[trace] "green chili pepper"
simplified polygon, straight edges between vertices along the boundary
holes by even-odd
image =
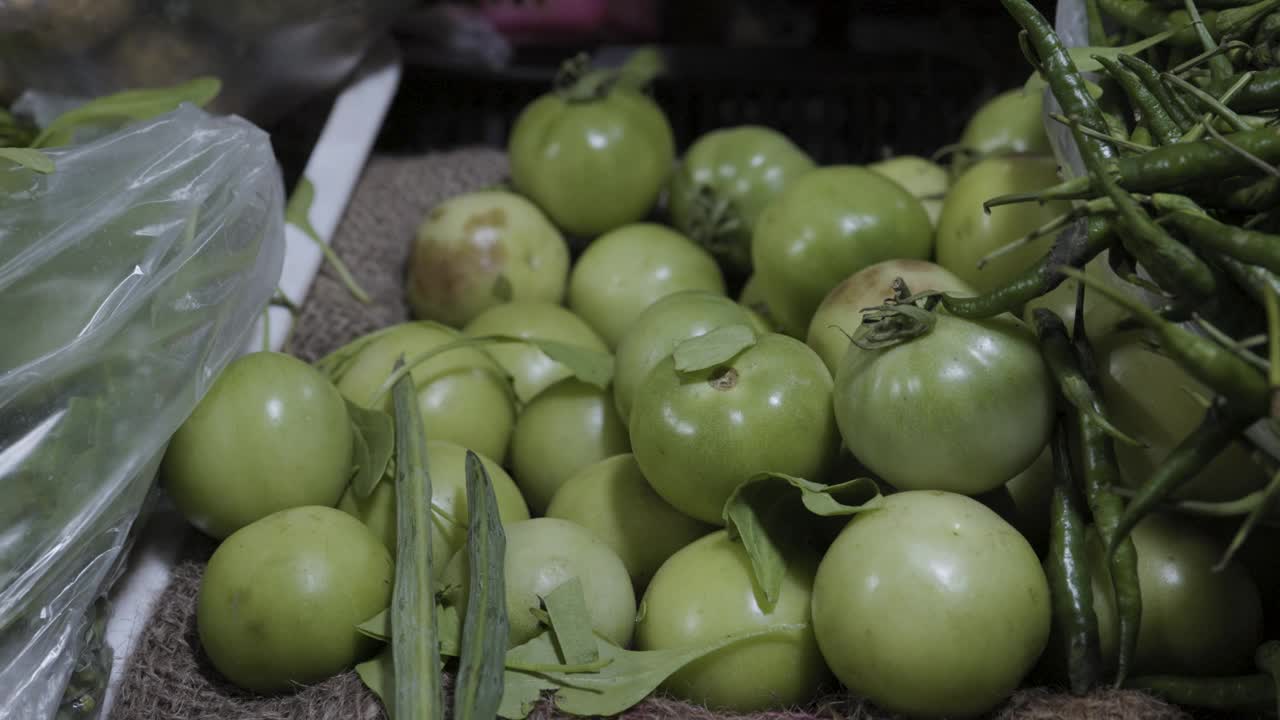
[[[1140,443],[1113,425],[1096,407],[1094,392],[1079,365],[1073,345],[1064,323],[1053,311],[1043,308],[1036,308],[1032,314],[1034,327],[1040,341],[1043,355],[1063,397],[1075,407],[1077,411],[1087,415],[1110,436],[1132,446],[1140,446]]]
[[[1074,486],[1065,429],[1060,423],[1052,442],[1054,485],[1051,502],[1051,530],[1046,571],[1050,586],[1055,625],[1062,630],[1067,658],[1067,674],[1071,691],[1079,696],[1098,686],[1101,664],[1099,633],[1094,604],[1086,543],[1085,523],[1081,505]]]
[[[1280,236],[1239,228],[1221,223],[1205,215],[1199,215],[1184,211],[1178,211],[1165,216],[1195,246],[1227,255],[1247,263],[1262,266],[1274,272],[1280,272]]]
[[[1280,205],[1280,177],[1270,176],[1259,179],[1243,178],[1228,180],[1214,187],[1198,188],[1198,195],[1202,197],[1205,203],[1221,209],[1243,212],[1260,212],[1273,209]]]
[[[1225,711],[1263,713],[1275,711],[1275,685],[1271,677],[1265,673],[1245,676],[1225,677],[1147,676],[1134,678],[1124,685],[1129,689],[1145,691],[1178,705]]]
[[[1098,5],[1098,0],[1085,0],[1089,45],[1097,47],[1108,46],[1110,42],[1105,30],[1102,14]]]
[[[1066,278],[1060,271],[1060,266],[1082,267],[1108,247],[1113,239],[1114,221],[1107,215],[1095,215],[1087,218],[1085,233],[1070,227],[1061,234],[1047,253],[1006,285],[978,296],[960,297],[943,294],[941,303],[953,315],[969,318],[991,317],[1006,312],[1015,312],[1028,302],[1056,288]]]
[[[1227,103],[1230,108],[1239,112],[1253,112],[1273,109],[1280,105],[1280,68],[1271,68],[1255,72],[1247,84]],[[1212,85],[1210,91],[1219,97],[1235,79],[1229,81],[1220,81]]]
[[[1112,489],[1121,486],[1120,473],[1111,437],[1088,414],[1077,412],[1075,416],[1080,438],[1081,477],[1084,494],[1097,530],[1105,545],[1110,546],[1119,520],[1124,511],[1124,501]],[[1131,539],[1126,538],[1119,545],[1119,550],[1107,558],[1116,604],[1118,619],[1116,626],[1118,655],[1115,683],[1123,683],[1136,654],[1142,613],[1142,601],[1138,578],[1137,554]],[[1090,342],[1082,326],[1083,313],[1077,315],[1077,329],[1072,338],[1079,369],[1095,392],[1091,402],[1098,413],[1106,415],[1104,403],[1096,393],[1098,385],[1097,369]],[[1079,299],[1084,291],[1081,284]]]
[[[1228,400],[1235,411],[1247,416],[1262,417],[1268,413],[1268,381],[1263,373],[1217,343],[1166,321],[1145,305],[1074,268],[1064,267],[1061,272],[1087,285],[1130,312],[1134,319],[1153,330],[1158,337],[1164,350],[1188,372]]]
[[[1086,149],[1082,155],[1093,183],[1101,188],[1116,206],[1120,235],[1125,246],[1148,271],[1160,286],[1181,298],[1196,301],[1213,296],[1217,288],[1217,281],[1212,269],[1189,249],[1174,239],[1147,214],[1136,200],[1118,186],[1100,157]],[[1079,145],[1083,136],[1078,127],[1073,126],[1073,133]]]
[[[1099,0],[1100,8],[1117,23],[1124,27],[1133,29],[1144,35],[1149,36],[1169,31],[1174,33],[1167,42],[1172,46],[1198,45],[1199,41],[1189,16],[1184,9],[1168,12],[1145,0]],[[1217,26],[1217,12],[1211,11],[1204,14],[1204,20],[1211,33],[1215,33]]]
[[[1141,116],[1141,123],[1150,131],[1151,135],[1161,145],[1173,144],[1181,137],[1182,131],[1161,104],[1158,98],[1145,87],[1137,75],[1127,70],[1116,61],[1101,55],[1095,55],[1094,59],[1100,64],[1124,91],[1130,103]]]
[[[1232,410],[1225,400],[1218,399],[1210,407],[1197,427],[1173,449],[1147,479],[1130,501],[1118,523],[1112,541],[1125,540],[1143,518],[1196,476],[1204,467],[1221,453],[1257,416]]]
[[[1268,293],[1280,293],[1280,275],[1261,267],[1244,263],[1228,256],[1216,255],[1212,260],[1220,267],[1239,285],[1250,298],[1259,305],[1265,306]]]
[[[1002,0],[1003,5],[1016,21],[1028,34],[1028,40],[1039,57],[1043,73],[1057,101],[1067,115],[1079,117],[1084,125],[1099,132],[1108,132],[1108,126],[1101,110],[1063,44],[1051,25],[1029,0]],[[1108,143],[1090,140],[1103,156],[1108,158],[1117,156],[1116,149]]]
[[[1131,55],[1123,54],[1118,57],[1119,62],[1137,76],[1147,90],[1157,98],[1161,106],[1172,120],[1177,124],[1181,132],[1185,132],[1196,119],[1183,102],[1178,102],[1161,80],[1159,73],[1154,67],[1137,57]]]
[[[1223,10],[1217,14],[1216,22],[1211,24],[1206,17],[1206,25],[1210,27],[1212,32],[1216,24],[1216,30],[1213,34],[1214,38],[1219,40],[1240,37],[1252,32],[1265,17],[1280,8],[1280,0],[1262,0],[1251,4]]]
[[[1155,144],[1154,138],[1148,128],[1144,125],[1136,125],[1130,136],[1130,144],[1148,145],[1148,149]]]
[[[1116,164],[1116,182],[1123,190],[1140,193],[1153,193],[1194,183],[1205,183],[1257,172],[1253,161],[1213,139],[1158,147],[1144,154],[1117,159]],[[1088,176],[1081,176],[1048,188],[1033,192],[1005,195],[988,201],[983,205],[988,208],[1019,202],[1080,199],[1104,194],[1101,187],[1095,187]],[[1280,129],[1268,127],[1223,136],[1238,148],[1258,159],[1270,163],[1280,162]]]

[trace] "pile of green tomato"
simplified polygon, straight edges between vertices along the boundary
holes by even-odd
[[[1064,687],[1068,653],[1046,569],[1057,560],[1050,510],[1057,466],[1081,449],[1055,453],[1055,428],[1065,403],[1029,317],[1043,307],[1074,324],[1076,280],[1028,304],[1025,313],[967,320],[919,298],[942,293],[969,297],[1002,287],[1048,251],[1051,235],[1006,248],[1070,210],[1068,201],[983,208],[990,197],[1048,188],[1060,180],[1043,125],[1040,94],[1010,89],[976,111],[946,163],[905,155],[865,165],[820,165],[787,137],[764,126],[729,127],[700,136],[679,159],[665,113],[630,75],[559,87],[523,109],[510,138],[511,186],[454,196],[428,212],[412,242],[405,292],[416,320],[376,331],[312,365],[272,351],[244,355],[226,368],[170,443],[160,475],[174,502],[196,528],[221,542],[204,575],[197,612],[200,642],[216,669],[237,686],[266,695],[326,679],[379,652],[380,643],[355,629],[391,602],[397,529],[394,481],[358,493],[352,480],[387,441],[361,422],[369,411],[393,412],[387,385],[400,358],[409,363],[428,445],[433,559],[440,603],[465,604],[466,450],[479,454],[489,474],[507,539],[505,586],[512,648],[539,633],[538,600],[572,576],[580,579],[594,632],[620,647],[658,651],[782,623],[790,630],[716,650],[663,680],[662,692],[713,708],[746,711],[802,705],[839,688],[909,717],[965,717],[989,712],[1025,684]],[[1274,610],[1275,562],[1251,543],[1224,568],[1215,568],[1233,525],[1162,509],[1134,530],[1143,613],[1130,676],[1221,676],[1247,672],[1264,637],[1264,602]],[[1206,389],[1126,321],[1126,309],[1099,296],[1084,306],[1110,422],[1136,444],[1115,443],[1120,481],[1137,487],[1198,422]],[[762,472],[833,485],[861,476],[873,478],[880,492],[862,511],[838,518],[796,514],[777,601],[765,602],[746,544],[725,526],[725,504],[742,484]],[[1217,456],[1177,499],[1213,502],[1242,496],[1268,480],[1239,442]],[[1116,599],[1104,549],[1091,527],[1086,548],[1103,663],[1114,669],[1118,643]],[[597,383],[522,338],[555,342],[612,359],[610,380]],[[1086,268],[1101,283],[1119,282],[1104,260]]]

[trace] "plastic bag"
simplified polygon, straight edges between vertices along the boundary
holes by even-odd
[[[212,116],[188,104],[177,110],[79,145],[48,151],[56,170],[47,176],[0,161],[0,720],[93,717],[94,694],[79,685],[103,672],[78,673],[77,704],[58,710],[73,669],[84,671],[94,654],[80,651],[101,634],[101,602],[122,560],[122,549],[152,487],[165,444],[222,369],[247,346],[249,332],[274,291],[283,263],[283,184],[267,134],[241,119]]]
[[[411,0],[24,0],[6,3],[0,0],[0,102],[4,101],[5,75],[14,95],[23,88],[76,96],[97,96],[127,88],[168,86],[202,74],[221,77],[225,91],[212,108],[218,112],[240,114],[260,124],[272,123],[309,98],[340,83]]]

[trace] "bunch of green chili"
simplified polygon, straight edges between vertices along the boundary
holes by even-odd
[[[1065,404],[1054,446],[1055,478],[1049,570],[1056,624],[1067,638],[1063,649],[1070,689],[1083,693],[1104,683],[1143,688],[1184,703],[1245,710],[1274,702],[1275,686],[1269,673],[1239,678],[1129,678],[1143,612],[1131,531],[1233,442],[1251,442],[1247,429],[1280,417],[1280,117],[1280,0],[1200,0],[1203,10],[1192,0],[1087,0],[1090,49],[1067,49],[1048,20],[1027,0],[1001,0],[1022,30],[1023,43],[1061,110],[1049,116],[1070,129],[1085,172],[1045,190],[990,199],[987,205],[1071,199],[1078,205],[1042,231],[1063,230],[1049,250],[1007,285],[974,297],[942,296],[942,303],[953,314],[977,319],[1015,311],[1072,277],[1079,281],[1075,327],[1070,333],[1057,315],[1040,308],[1031,319]],[[1110,424],[1084,323],[1084,293],[1098,293],[1128,310],[1130,324],[1144,328],[1161,351],[1211,390],[1202,420],[1132,494],[1120,494],[1114,442],[1133,442]],[[1102,672],[1089,566],[1081,550],[1084,524],[1092,523],[1104,543],[1116,600],[1118,665],[1114,676]],[[1105,251],[1118,275],[1135,285],[1129,292],[1095,281],[1080,269]],[[1272,500],[1273,482],[1250,510],[1228,552],[1239,548]],[[1134,55],[1115,48],[1158,35],[1160,40]],[[1067,453],[1067,432],[1078,447]],[[1079,67],[1090,59],[1088,79]]]

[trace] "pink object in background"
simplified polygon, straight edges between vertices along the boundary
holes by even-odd
[[[625,2],[611,2],[607,0],[478,0],[478,11],[493,23],[494,27],[513,43],[537,43],[603,35],[622,36],[630,40],[647,39],[656,35],[658,30],[658,0],[629,0]]]

